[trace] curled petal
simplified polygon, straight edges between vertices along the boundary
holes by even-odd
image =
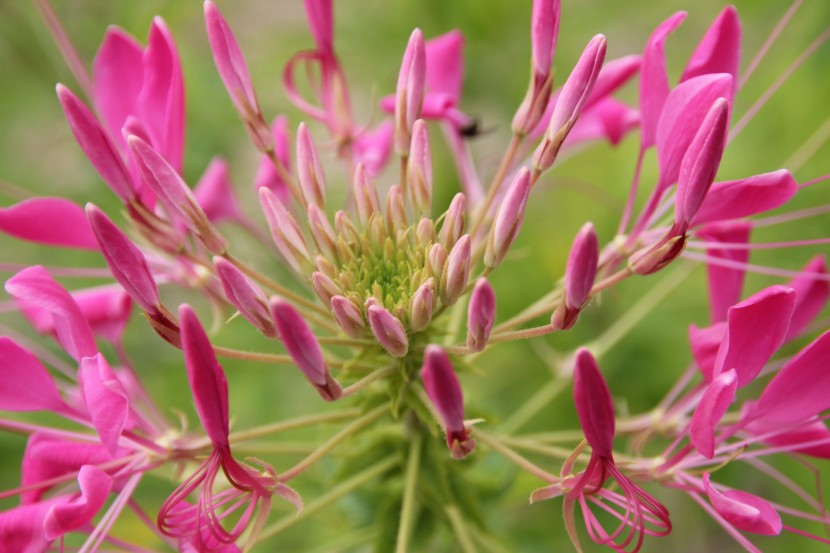
[[[68,532],[82,527],[90,522],[93,517],[103,506],[112,488],[112,478],[99,468],[91,465],[82,466],[78,475],[78,483],[81,493],[79,497],[71,501],[55,505],[49,510],[44,521],[44,531],[47,539],[52,540]]]
[[[726,333],[726,321],[716,323],[709,327],[700,329],[694,325],[690,325],[688,334],[691,352],[703,376],[705,382],[711,382],[716,375],[714,371],[715,363],[720,346]]]
[[[463,51],[465,40],[463,35],[459,30],[454,30],[426,41],[425,45],[426,67],[426,86],[428,93],[442,93],[447,95],[453,103],[457,104],[460,98],[463,82],[464,66]]]
[[[779,535],[782,529],[782,522],[779,514],[771,504],[757,496],[738,490],[727,490],[723,492],[718,491],[711,485],[710,477],[707,472],[703,477],[703,486],[710,502],[719,515],[730,524],[739,530],[764,535]]]
[[[738,385],[737,374],[734,368],[719,375],[710,383],[703,395],[692,417],[689,431],[691,443],[701,454],[710,459],[714,456],[715,440],[714,436],[717,426],[734,400]]]
[[[118,448],[118,441],[127,421],[130,409],[128,397],[124,387],[101,354],[97,354],[93,357],[86,357],[81,360],[79,371],[79,383],[83,400],[102,443],[111,455],[115,455]]]

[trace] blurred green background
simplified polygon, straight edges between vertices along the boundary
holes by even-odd
[[[509,122],[525,91],[529,66],[529,1],[469,0],[340,0],[336,1],[336,49],[346,71],[358,121],[377,119],[376,98],[392,92],[403,49],[412,27],[421,27],[428,38],[458,27],[466,36],[466,77],[461,109],[479,118],[486,133],[474,141],[473,153],[484,180],[493,172],[509,139]],[[31,2],[0,2],[0,177],[3,206],[19,200],[13,185],[33,194],[66,196],[82,203],[92,200],[114,215],[120,208],[77,147],[55,99],[54,84],[60,81],[78,90]],[[250,215],[261,221],[251,187],[258,159],[215,71],[205,33],[200,2],[61,0],[53,6],[84,61],[91,61],[108,24],[119,25],[143,41],[152,16],[163,16],[177,40],[185,75],[187,99],[186,181],[194,182],[213,155],[229,159],[234,179]],[[616,150],[600,144],[571,156],[542,179],[529,206],[522,233],[505,265],[492,276],[502,320],[545,293],[561,276],[572,237],[586,220],[594,221],[603,244],[613,237],[630,182],[638,145],[635,133]],[[669,275],[628,280],[593,304],[570,333],[492,348],[477,359],[478,372],[462,377],[471,416],[481,416],[492,429],[552,377],[551,360],[599,336]],[[641,413],[656,405],[691,360],[685,338],[688,324],[707,325],[704,272],[699,266],[600,360],[620,412]],[[590,37],[600,32],[608,36],[608,59],[640,52],[651,30],[676,9],[688,9],[689,18],[667,42],[671,82],[675,82],[697,41],[724,4],[713,0],[690,2],[564,0],[556,63],[560,84]],[[814,53],[728,148],[719,175],[720,181],[782,168],[830,115],[830,46]],[[245,51],[266,117],[287,112],[294,128],[301,119],[282,93],[280,76],[284,64],[295,51],[312,47],[301,1],[217,1]],[[531,476],[519,475],[498,459],[477,459],[474,474],[500,493],[491,504],[482,505],[485,523],[509,551],[570,550],[561,521],[561,499],[528,506],[527,495],[541,484]],[[326,409],[294,369],[227,361],[234,427],[239,428]],[[197,423],[188,397],[180,353],[160,341],[138,316],[133,318],[126,345],[159,405],[186,412],[192,425]],[[733,113],[739,118],[830,23],[830,2],[807,1],[738,96]],[[345,543],[362,536],[351,529],[372,524],[359,499],[351,498],[255,549],[259,551],[362,551]],[[739,547],[681,492],[648,487],[671,510],[676,529],[669,538],[647,540],[643,551],[739,551]],[[746,67],[790,4],[774,0],[736,1],[744,29],[742,67]],[[3,264],[102,265],[97,256],[19,244],[2,237]],[[436,174],[435,214],[440,212],[459,187],[439,132],[432,133]],[[569,388],[524,429],[528,431],[571,429],[576,424]],[[827,218],[816,218],[758,231],[755,241],[815,238],[830,235]],[[245,349],[273,349],[239,318],[217,332],[217,343]],[[10,436],[1,442],[0,489],[16,485],[24,439]],[[752,262],[795,270],[803,265],[815,249],[753,252]],[[295,485],[308,502],[337,482],[327,464],[298,479]],[[755,472],[740,474],[734,485],[796,505],[798,500]],[[756,539],[764,551],[820,551],[825,547],[797,536]],[[828,173],[830,148],[825,144],[794,173],[800,182]],[[171,491],[169,480],[147,477],[137,497],[148,506]],[[795,207],[825,205],[830,196],[821,184],[799,193]],[[448,533],[439,533],[426,551],[456,551]],[[331,428],[297,435],[298,447],[330,436]],[[195,298],[168,290],[171,306],[188,299],[208,318],[208,310]],[[133,521],[125,520],[123,530],[136,539],[155,539]],[[329,163],[328,186],[341,187],[348,181],[334,163]],[[746,294],[780,280],[750,274]],[[653,156],[647,158],[643,181],[647,187],[657,175]],[[809,486],[812,476],[800,465],[791,464],[795,479]],[[264,456],[278,468],[290,465],[298,456]],[[261,263],[266,253],[242,246],[244,254]],[[25,325],[10,313],[1,322],[25,331]],[[277,500],[271,521],[290,514]],[[246,239],[245,233],[226,229],[234,245]],[[558,473],[558,461],[536,460],[551,472]],[[636,81],[621,96],[636,101]],[[603,551],[584,537],[587,551]]]

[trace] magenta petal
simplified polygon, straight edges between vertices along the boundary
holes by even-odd
[[[830,283],[826,279],[828,274],[824,255],[817,255],[804,267],[798,276],[787,284],[796,292],[796,302],[789,330],[786,339],[788,341],[795,339],[805,330],[807,326],[822,310],[830,297]]]
[[[593,450],[594,454],[600,457],[612,458],[613,442],[615,430],[615,418],[613,402],[609,388],[594,358],[586,348],[580,348],[576,354],[574,365],[574,397],[575,405],[582,429],[586,439]]]
[[[263,154],[260,159],[260,163],[253,183],[256,190],[263,187],[267,187],[284,203],[290,202],[290,192],[287,185],[280,176],[272,161],[268,156]],[[281,115],[274,119],[271,127],[274,143],[274,153],[288,172],[291,168],[290,139],[288,128],[288,121],[285,116]]]
[[[763,391],[755,409],[755,417],[770,422],[776,422],[782,425],[806,420],[825,410],[830,408],[830,396],[827,392],[830,387],[830,373],[827,369],[830,365],[830,330],[804,348],[779,371]]]
[[[80,469],[78,479],[81,495],[74,500],[53,506],[47,514],[44,523],[45,538],[53,540],[68,532],[82,527],[89,523],[104,504],[112,487],[112,478],[99,468],[87,464]]]
[[[353,145],[354,154],[356,163],[362,163],[370,176],[376,176],[382,171],[386,164],[391,153],[394,133],[394,127],[391,121],[385,120],[379,124],[376,128],[370,131],[366,131],[357,136]]]
[[[566,148],[574,146],[583,142],[604,139],[613,145],[617,145],[625,136],[629,132],[637,127],[640,121],[639,113],[634,109],[612,98],[605,98],[586,108],[582,113],[564,142],[563,147]]]
[[[738,385],[736,372],[733,368],[716,377],[708,386],[696,408],[691,420],[689,434],[691,443],[701,454],[710,459],[714,456],[714,437],[717,426],[734,400]]]
[[[49,544],[44,532],[43,522],[50,508],[65,501],[64,496],[28,505],[23,505],[4,512],[0,513],[0,547],[4,551],[24,553],[44,553],[48,548]]]
[[[481,351],[486,347],[496,316],[496,297],[492,286],[485,278],[481,278],[476,282],[471,294],[468,309],[468,322],[467,345],[471,351]]]
[[[223,370],[217,360],[211,343],[196,315],[188,305],[184,304],[179,309],[179,316],[181,323],[182,346],[184,353],[188,379],[196,408],[203,426],[215,447],[220,448],[228,447],[229,422],[228,401],[228,384]]]
[[[227,23],[212,1],[207,0],[204,5],[204,11],[209,40],[218,72],[233,102],[240,113],[248,113],[259,108],[245,59],[237,42]]]
[[[465,40],[463,35],[459,30],[454,30],[426,41],[425,45],[426,67],[426,86],[428,93],[445,93],[457,105],[460,97],[463,83],[464,66],[463,51]]]
[[[584,224],[575,237],[567,262],[565,272],[565,304],[570,309],[580,310],[589,297],[596,276],[599,252],[598,239],[592,223],[588,222]]]
[[[46,369],[32,353],[23,348],[7,337],[0,337],[0,381],[4,382],[0,388],[0,409],[10,411],[32,411],[45,410],[59,412],[64,407],[64,403],[52,378]]]
[[[729,73],[733,78],[733,83],[737,83],[738,72],[741,54],[741,24],[735,7],[730,5],[725,8],[714,21],[698,45],[691,57],[681,77],[682,82],[701,75],[717,73]],[[732,94],[728,97],[731,102],[734,97],[734,89]]]
[[[726,332],[726,322],[723,321],[706,328],[700,329],[693,325],[689,326],[689,339],[691,352],[703,376],[705,382],[711,382],[715,375],[714,370],[717,354]]]
[[[442,418],[447,434],[464,431],[464,407],[462,389],[451,363],[445,352],[438,345],[428,345],[424,353],[424,361],[421,370],[421,376],[427,395]]]
[[[707,271],[711,317],[713,323],[726,320],[727,312],[730,307],[740,301],[742,293],[746,270],[739,268],[725,267],[715,263],[708,263]],[[748,244],[752,225],[749,221],[737,220],[732,220],[707,224],[695,232],[697,237],[711,243]],[[727,249],[713,248],[707,250],[707,255],[712,258],[725,260],[742,264],[748,262],[750,249]]]
[[[6,208],[0,208],[0,231],[24,240],[50,245],[93,250],[97,250],[98,246],[86,220],[84,212],[77,204],[62,198],[50,198],[45,197],[28,199]]]
[[[78,362],[84,357],[94,356],[98,351],[89,325],[75,302],[66,290],[52,278],[50,274],[41,266],[34,266],[20,271],[5,283],[6,291],[15,298],[42,308],[51,314],[58,339],[64,349]]]
[[[585,110],[608,97],[625,84],[640,70],[642,57],[638,55],[630,55],[605,62],[600,70],[590,96],[587,101]]]
[[[687,14],[681,11],[674,14],[658,26],[649,38],[642,56],[639,94],[640,98],[640,109],[642,116],[642,149],[655,145],[658,122],[665,103],[670,91],[666,69],[664,45],[667,36],[675,30],[682,22]]]
[[[225,295],[229,302],[253,325],[264,335],[268,337],[276,337],[276,331],[269,311],[267,298],[260,288],[235,266],[224,258],[216,256],[214,262],[217,274],[222,284]]]
[[[773,423],[769,424],[762,420],[749,425],[746,429],[756,435],[768,435],[763,441],[770,445],[784,448],[788,451],[824,459],[830,459],[830,431],[823,420],[815,420],[808,424],[803,425],[769,436],[769,434],[780,429],[780,425]],[[803,446],[801,444],[813,444]]]
[[[739,388],[749,384],[758,374],[774,352],[781,346],[787,333],[795,302],[795,292],[788,287],[776,285],[764,289],[729,309],[727,316],[727,331],[716,358],[714,376],[735,368],[737,373]]]
[[[779,535],[782,529],[782,522],[779,514],[771,504],[758,496],[737,490],[728,490],[722,493],[718,491],[711,485],[709,473],[703,475],[703,486],[710,502],[720,516],[737,529],[748,532],[764,535]]]
[[[129,413],[129,401],[125,389],[103,357],[98,354],[93,357],[86,357],[81,360],[79,370],[79,382],[83,399],[102,444],[106,447],[110,454],[114,456],[118,448],[118,441],[126,423]]]
[[[698,212],[693,221],[694,227],[708,222],[746,217],[774,209],[786,203],[794,196],[798,189],[798,184],[787,170],[782,169],[769,173],[761,174],[738,180],[714,183],[711,187]]]
[[[198,203],[206,215],[214,224],[227,220],[242,222],[246,220],[240,207],[231,182],[227,162],[217,157],[212,160],[198,181],[194,190],[194,194]]]
[[[311,31],[319,52],[325,55],[329,56],[333,55],[333,17],[332,0],[304,0],[304,4]]]
[[[395,357],[401,357],[405,356],[409,349],[409,340],[405,330],[400,320],[387,310],[376,302],[373,297],[368,299],[366,312],[370,327],[378,342],[389,354]]]
[[[542,82],[546,79],[550,72],[555,52],[560,21],[560,0],[534,0],[532,8],[531,23],[531,37],[532,61],[534,74],[541,77]]]
[[[129,116],[137,113],[136,101],[142,88],[144,71],[143,62],[144,51],[141,45],[128,33],[117,27],[109,27],[93,62],[92,70],[94,103],[109,131],[111,136],[121,139],[121,130]],[[127,145],[122,141],[122,146]]]

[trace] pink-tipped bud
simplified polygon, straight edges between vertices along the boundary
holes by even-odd
[[[301,231],[294,218],[281,201],[267,188],[260,188],[259,193],[260,203],[267,220],[273,240],[279,251],[296,272],[301,274],[305,273],[311,262],[307,247]]]
[[[300,186],[303,198],[306,203],[315,203],[322,207],[325,207],[326,191],[325,177],[316,146],[305,123],[300,123],[297,133],[296,149],[297,153],[297,169]]]
[[[591,93],[605,58],[607,42],[603,35],[597,35],[590,41],[564,85],[554,107],[549,126],[544,138],[535,152],[533,158],[534,167],[539,171],[543,171],[552,166],[563,142],[578,118]]]
[[[381,213],[377,191],[363,163],[357,165],[355,172],[353,184],[353,193],[358,219],[363,226],[367,226],[372,215]]]
[[[413,331],[418,332],[427,328],[431,322],[436,299],[436,282],[434,278],[430,278],[419,287],[411,298],[409,318],[410,320],[410,327]]]
[[[634,273],[642,275],[652,274],[664,268],[681,254],[686,245],[686,239],[684,235],[680,235],[665,239],[660,241],[654,245],[645,247],[631,255],[628,263],[629,267]]]
[[[104,129],[86,105],[64,86],[58,83],[56,90],[60,102],[71,129],[79,145],[95,169],[106,183],[122,201],[128,202],[136,197],[136,192],[128,171],[116,147],[112,142]]]
[[[440,281],[444,266],[447,260],[447,254],[445,249],[441,244],[435,243],[430,249],[428,253],[427,266],[429,273],[438,281]]]
[[[389,190],[387,195],[386,212],[387,229],[390,235],[394,237],[398,231],[404,231],[408,225],[403,193],[399,185],[393,185]]]
[[[551,323],[556,330],[564,330],[572,327],[583,306],[589,298],[597,272],[599,249],[598,240],[593,225],[589,222],[584,225],[577,234],[574,240],[568,259],[565,272],[565,296],[563,302],[553,315]]]
[[[268,306],[268,299],[259,287],[235,266],[224,258],[218,256],[213,259],[217,274],[222,284],[227,299],[246,319],[266,337],[273,338],[277,337],[276,330]]]
[[[610,390],[592,354],[586,348],[580,348],[576,353],[573,378],[574,382],[574,401],[580,423],[585,437],[592,449],[594,454],[606,458],[612,458],[613,442],[615,430],[615,416],[613,402]]]
[[[401,322],[387,310],[379,304],[375,298],[370,297],[366,303],[366,311],[370,326],[379,344],[391,355],[395,357],[404,357],[408,351],[409,341],[406,332]]]
[[[560,0],[534,0],[532,10],[531,33],[532,60],[534,73],[543,77],[542,80],[546,80],[549,75],[555,51],[559,27],[560,15]]]
[[[417,213],[428,216],[431,210],[433,182],[431,153],[427,125],[422,119],[418,119],[413,126],[411,143],[408,164],[408,179],[410,198]]]
[[[347,298],[341,295],[334,295],[330,301],[330,305],[335,318],[340,326],[347,335],[354,338],[358,338],[363,337],[365,326],[364,318],[360,308]]]
[[[486,346],[496,317],[496,298],[493,288],[485,278],[481,278],[476,283],[471,294],[468,310],[468,323],[467,346],[471,351],[476,352],[482,351]]]
[[[403,59],[397,82],[395,112],[395,149],[402,157],[408,154],[410,147],[410,142],[413,125],[420,115],[425,95],[426,71],[425,42],[421,30],[416,28],[411,35]]]
[[[447,443],[454,459],[462,459],[475,449],[475,441],[470,436],[470,430],[464,425],[464,408],[463,395],[460,384],[449,359],[445,352],[438,345],[428,345],[424,353],[424,361],[421,370],[421,376],[426,393],[442,420],[445,430]]]
[[[489,237],[484,256],[484,262],[487,267],[494,268],[500,265],[518,235],[522,224],[531,186],[531,178],[530,171],[524,166],[515,177],[503,199],[492,224]]]
[[[460,238],[451,251],[447,258],[446,263],[442,271],[440,282],[440,291],[441,299],[444,305],[450,305],[456,302],[463,293],[468,282],[470,269],[471,255],[471,241],[469,235],[465,235]]]
[[[725,98],[718,98],[711,107],[685,154],[680,166],[675,204],[675,225],[680,233],[684,233],[691,223],[698,211],[716,176],[725,146],[729,114],[729,104]]]
[[[330,277],[319,271],[315,271],[312,275],[312,285],[315,292],[320,299],[325,305],[329,305],[333,296],[340,294],[341,290]]]
[[[270,302],[270,308],[279,336],[288,353],[309,381],[317,390],[321,397],[327,401],[337,400],[342,394],[341,386],[332,378],[326,365],[320,345],[311,329],[295,308],[285,301],[274,296]]]
[[[439,242],[443,245],[446,250],[450,250],[463,234],[465,225],[466,205],[466,196],[462,193],[456,193],[448,208],[438,235]]]
[[[307,211],[309,227],[311,231],[312,237],[318,249],[323,255],[327,256],[331,259],[336,259],[337,251],[336,247],[337,241],[337,235],[328,220],[325,214],[319,206],[313,203],[309,203]]]
[[[427,217],[423,217],[417,224],[415,232],[416,244],[420,247],[426,247],[434,242],[436,237],[435,230],[435,226],[433,221]]]

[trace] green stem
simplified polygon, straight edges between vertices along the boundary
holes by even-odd
[[[331,489],[325,494],[305,506],[303,510],[296,515],[290,515],[285,517],[263,530],[258,537],[260,541],[274,536],[324,509],[351,492],[363,486],[370,481],[379,476],[398,463],[397,457],[393,455],[344,481]]]
[[[396,553],[405,553],[407,552],[414,519],[416,490],[422,446],[422,438],[419,433],[413,439],[410,444],[410,449],[407,463],[400,520],[400,524],[398,530],[396,546]]]
[[[447,505],[445,510],[457,539],[462,552],[465,553],[476,553],[477,550],[472,540],[470,533],[464,520],[457,506],[453,505]]]
[[[515,433],[562,392],[569,383],[570,379],[561,377],[549,381],[518,409],[501,425],[500,429],[502,433],[507,434]]]
[[[230,440],[232,444],[239,443],[261,437],[292,430],[354,418],[360,413],[360,409],[352,408],[340,411],[303,416],[258,427],[243,431],[231,433]]]
[[[356,393],[370,385],[376,381],[385,378],[394,374],[399,370],[397,366],[391,366],[376,370],[360,380],[349,386],[343,389],[342,396],[340,397],[348,397]]]
[[[559,481],[558,477],[550,473],[539,467],[503,443],[499,438],[490,435],[477,429],[474,434],[477,439],[495,451],[499,453],[522,469],[532,474],[543,481],[554,483]]]

